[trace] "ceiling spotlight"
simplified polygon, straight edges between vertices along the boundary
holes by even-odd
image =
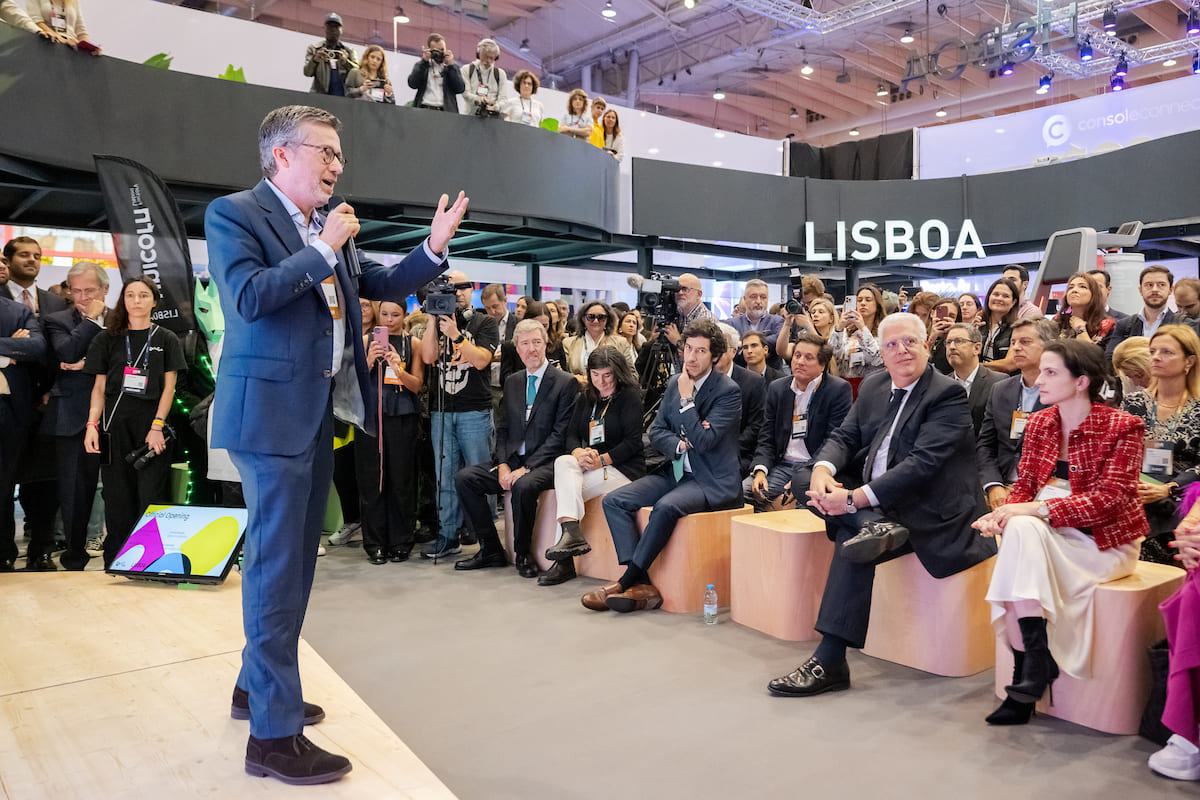
[[[1113,92],[1121,91],[1124,90],[1125,86],[1124,78],[1120,75],[1114,74],[1111,78],[1110,83],[1110,87]]]
[[[1103,12],[1102,19],[1102,26],[1105,31],[1115,31],[1117,24],[1117,16],[1114,6],[1110,6]]]
[[[913,35],[913,30],[911,26],[907,26],[904,33],[900,38],[899,42],[906,44],[914,43],[915,39]]]
[[[1081,62],[1088,62],[1093,60],[1093,49],[1088,38],[1084,38],[1078,42],[1079,58]]]
[[[1014,63],[1010,61],[1006,61],[1001,64],[999,72],[1000,75],[1004,76],[1008,76],[1013,74],[1015,67]]]
[[[611,0],[606,0],[605,8],[601,12],[602,16],[610,19],[616,16],[616,11],[613,9]]]
[[[791,107],[789,118],[796,119],[800,116],[796,107]]]
[[[394,23],[403,24],[409,23],[410,19],[403,11],[402,7],[398,6],[397,5],[393,19]]]
[[[724,92],[718,87],[712,94],[712,98],[717,101],[724,100],[726,96]]]
[[[521,40],[519,48],[520,52],[527,53],[531,50],[528,37]]]
[[[855,137],[860,135],[860,131],[856,128],[852,128],[848,133],[849,136],[853,136]]]
[[[943,118],[947,116],[948,113],[944,107],[939,109],[935,112],[935,116],[939,118]]]
[[[1121,54],[1118,58],[1113,74],[1120,77],[1125,77],[1128,73],[1128,63],[1125,56]]]
[[[814,68],[810,64],[807,59],[804,59],[800,72],[803,75],[810,75],[814,72]]]
[[[888,88],[881,82],[878,86],[876,94],[877,97],[882,97],[886,96],[890,93]]]
[[[1174,58],[1170,58],[1162,62],[1162,67],[1171,67],[1176,66],[1177,62]]]
[[[1193,35],[1200,34],[1200,13],[1194,5],[1189,10],[1187,18],[1187,24],[1186,29],[1187,35]]]
[[[689,10],[695,8],[695,0],[684,0],[684,7]]]
[[[1048,93],[1050,89],[1052,80],[1051,75],[1045,75],[1039,78],[1036,94],[1042,95]]]

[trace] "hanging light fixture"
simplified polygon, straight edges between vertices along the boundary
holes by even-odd
[[[790,111],[789,118],[794,119],[798,119],[799,115],[797,108],[793,106]]]
[[[1082,62],[1088,62],[1093,60],[1093,49],[1089,39],[1085,37],[1079,41],[1078,47],[1079,51],[1079,60]]]
[[[694,8],[696,4],[695,0],[684,0],[684,7],[689,10]]]
[[[1200,51],[1193,58],[1192,68],[1194,74],[1200,75]]]
[[[1102,19],[1102,27],[1107,32],[1114,32],[1108,35],[1115,35],[1115,30],[1117,25],[1117,17],[1114,5],[1110,6],[1103,12]]]
[[[410,22],[410,18],[405,14],[401,6],[396,6],[395,13],[393,19],[394,22],[400,24],[406,24]]]
[[[1114,74],[1110,80],[1110,87],[1113,92],[1121,91],[1125,89],[1125,84],[1124,79],[1122,76]]]
[[[848,133],[849,136],[856,137],[860,135],[859,131],[856,127],[851,129]]]
[[[1038,87],[1035,93],[1041,95],[1048,93],[1050,89],[1052,81],[1051,75],[1045,75],[1039,78]]]
[[[616,11],[613,9],[611,0],[606,0],[605,7],[601,13],[603,17],[611,19],[616,16]]]
[[[906,44],[914,43],[915,39],[912,26],[911,25],[907,27],[906,26],[904,34],[900,38],[900,42]]]
[[[1175,58],[1169,58],[1162,62],[1162,66],[1167,68],[1176,66],[1177,62]]]
[[[724,100],[726,96],[724,92],[718,87],[713,93],[712,97],[715,101],[719,101]]]
[[[531,49],[530,44],[528,38],[522,38],[519,48],[520,52],[524,53],[528,53]]]
[[[1200,12],[1194,5],[1188,10],[1186,30],[1187,35],[1193,35],[1200,34]]]
[[[1015,67],[1014,63],[1010,61],[1006,61],[1001,64],[999,72],[1000,75],[1004,76],[1008,76],[1013,74]]]
[[[1128,73],[1128,63],[1125,56],[1121,54],[1118,58],[1113,74],[1119,77],[1125,77]]]
[[[939,109],[935,112],[935,116],[939,118],[943,118],[947,116],[948,113],[944,107]]]
[[[890,92],[881,81],[878,85],[876,96],[881,97],[887,96]]]
[[[802,75],[811,75],[814,71],[814,69],[808,61],[807,59],[804,59],[800,71]]]

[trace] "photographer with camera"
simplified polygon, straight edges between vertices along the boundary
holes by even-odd
[[[477,58],[467,66],[463,72],[465,88],[463,95],[465,106],[463,113],[482,117],[499,115],[499,105],[503,100],[508,79],[504,70],[496,65],[500,55],[500,47],[494,39],[484,38],[478,43],[476,52]]]
[[[454,62],[453,52],[448,48],[442,34],[430,33],[420,59],[414,64],[408,79],[408,86],[416,91],[413,107],[458,113],[458,108],[456,96],[463,93],[466,87],[459,68]]]
[[[423,308],[432,318],[425,331],[422,341],[421,355],[425,364],[433,367],[433,384],[430,391],[431,434],[438,485],[439,536],[421,552],[425,558],[442,558],[460,552],[456,533],[463,522],[463,512],[454,483],[455,474],[463,467],[490,462],[494,434],[491,394],[489,389],[490,363],[499,344],[497,321],[485,313],[471,313],[472,286],[461,271],[451,271],[427,292]]]
[[[365,49],[362,61],[358,67],[350,71],[346,83],[346,96],[380,103],[395,104],[394,90],[388,76],[383,48],[376,45],[370,45]]]
[[[338,96],[346,96],[346,81],[351,70],[358,67],[358,60],[354,50],[341,42],[342,20],[338,14],[330,12],[325,21],[325,40],[307,47],[303,75],[314,78],[309,92]]]
[[[180,340],[174,333],[151,322],[151,314],[161,297],[158,287],[148,276],[126,280],[115,308],[108,316],[106,329],[91,342],[84,365],[84,373],[95,375],[84,441],[86,453],[100,454],[107,535],[103,551],[104,566],[109,567],[148,505],[167,501],[171,457],[164,455],[174,437],[164,424],[173,403],[177,372],[187,367]]]

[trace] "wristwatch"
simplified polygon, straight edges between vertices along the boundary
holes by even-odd
[[[459,336],[455,339],[453,341],[454,344],[462,344],[466,338],[464,333],[460,332]]]
[[[853,491],[850,491],[847,495],[846,499],[847,507],[847,513],[854,513],[858,510],[854,502],[853,497]]]

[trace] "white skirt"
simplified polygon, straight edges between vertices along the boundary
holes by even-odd
[[[1099,584],[1125,577],[1133,572],[1140,552],[1140,539],[1109,550],[1100,550],[1093,539],[1075,528],[1053,528],[1038,518],[1029,515],[1011,518],[1006,525],[986,599],[992,605],[991,620],[998,636],[1007,641],[1004,604],[1022,601],[1037,601],[1045,612],[1050,651],[1062,671],[1076,678],[1090,678],[1095,590]]]

